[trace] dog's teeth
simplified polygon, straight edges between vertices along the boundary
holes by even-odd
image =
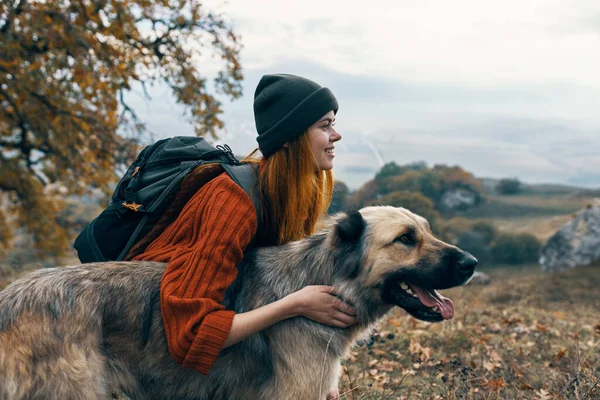
[[[407,290],[410,291],[409,287],[408,286],[405,282],[402,282],[400,285],[400,286],[403,290]]]
[[[438,306],[436,306],[431,309],[435,312],[439,312],[439,310]]]

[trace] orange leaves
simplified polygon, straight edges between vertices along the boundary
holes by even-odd
[[[538,322],[535,323],[535,328],[540,331],[543,332],[548,332],[548,328],[547,326],[542,324]]]
[[[7,3],[8,11],[0,44],[0,81],[3,85],[0,101],[0,132],[10,134],[18,131],[21,143],[0,147],[0,154],[10,153],[15,159],[15,166],[0,165],[0,177],[14,173],[24,183],[10,186],[7,190],[16,191],[20,206],[25,216],[29,209],[52,211],[41,204],[45,199],[26,188],[43,181],[43,186],[56,184],[67,189],[66,195],[81,193],[92,187],[107,191],[114,182],[113,172],[122,162],[131,163],[130,144],[119,133],[138,138],[145,126],[121,94],[138,82],[160,82],[171,89],[176,100],[183,105],[199,133],[206,136],[215,135],[223,127],[220,104],[210,91],[201,70],[203,64],[194,62],[200,56],[218,55],[223,64],[218,79],[228,84],[223,93],[233,99],[240,95],[242,75],[239,63],[240,45],[232,29],[220,14],[212,14],[208,9],[198,12],[199,2],[186,0],[174,8],[170,0],[132,0],[113,2],[86,0],[73,2],[59,1],[27,1]],[[36,237],[59,237],[59,227],[49,218],[34,218],[23,222],[23,227]],[[211,38],[204,46],[189,46],[205,35]],[[58,243],[49,240],[37,247],[57,249]],[[20,8],[18,14],[10,9],[18,4]],[[159,19],[164,22],[152,24]]]
[[[409,350],[411,354],[420,354],[421,356],[422,361],[426,361],[430,358],[432,353],[432,349],[429,347],[425,347],[420,344],[416,339],[412,339],[409,346]]]
[[[507,385],[503,378],[496,378],[498,379],[493,379],[487,382],[485,385],[486,388],[491,391],[494,391],[507,387]]]
[[[557,352],[553,357],[558,361],[560,361],[567,353],[567,348],[563,348]]]

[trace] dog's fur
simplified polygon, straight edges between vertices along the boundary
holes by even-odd
[[[86,399],[107,398],[114,392],[121,392],[134,399],[323,399],[338,376],[339,362],[357,339],[368,334],[372,325],[395,305],[400,305],[416,317],[428,320],[441,320],[432,312],[418,307],[397,294],[398,283],[407,279],[430,288],[446,288],[462,284],[472,275],[474,262],[461,269],[456,266],[471,256],[433,236],[426,221],[404,209],[389,207],[372,207],[336,216],[326,229],[306,239],[277,247],[265,248],[249,253],[239,267],[239,276],[226,295],[226,307],[241,313],[265,305],[309,285],[335,285],[343,299],[355,306],[359,323],[347,329],[330,327],[302,317],[287,319],[224,350],[207,376],[177,364],[168,352],[159,306],[159,285],[165,264],[146,262],[109,262],[39,270],[13,283],[0,293],[0,399]],[[397,239],[404,234],[412,240]]]

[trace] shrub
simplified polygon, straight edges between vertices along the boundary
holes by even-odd
[[[333,192],[331,202],[328,210],[328,214],[334,214],[338,212],[346,210],[349,206],[350,201],[349,196],[349,189],[347,185],[341,181],[335,180],[334,185]]]
[[[470,253],[477,258],[479,266],[492,263],[494,262],[489,243],[486,242],[486,237],[479,232],[475,231],[466,231],[458,234],[457,240],[455,245],[461,249]]]
[[[472,226],[473,231],[481,235],[485,243],[489,245],[495,240],[498,234],[497,230],[494,225],[488,222],[482,221],[476,221]]]
[[[440,231],[439,238],[442,240],[452,244],[457,244],[459,235],[463,232],[467,232],[471,229],[472,223],[471,221],[465,218],[459,217],[455,217],[440,224]]]
[[[387,179],[380,188],[380,193],[385,194],[397,191],[404,191],[419,192],[436,202],[441,198],[440,183],[437,175],[430,170],[413,170],[405,172],[401,175]]]
[[[496,190],[499,194],[508,195],[518,194],[521,190],[521,182],[517,179],[501,179],[496,186]]]
[[[375,181],[371,180],[362,185],[359,189],[352,194],[350,202],[352,207],[361,208],[365,206],[378,198],[378,189],[377,185]]]
[[[403,207],[414,213],[419,215],[428,220],[432,228],[433,229],[439,225],[439,213],[435,210],[433,201],[422,194],[417,192],[397,191],[380,197],[380,198],[369,203],[369,205],[388,205],[396,207]]]
[[[525,233],[513,235],[500,234],[491,245],[491,254],[494,262],[501,264],[522,264],[532,262],[537,262],[541,248],[541,244],[535,236]]]
[[[399,176],[409,171],[421,171],[427,169],[427,164],[423,161],[418,161],[420,162],[415,162],[401,166],[396,164],[395,162],[386,163],[375,176],[374,180],[380,187],[384,181],[388,178]]]

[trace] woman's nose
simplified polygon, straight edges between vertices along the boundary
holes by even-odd
[[[342,139],[342,136],[337,130],[333,129],[333,133],[330,138],[330,142],[336,142]]]

